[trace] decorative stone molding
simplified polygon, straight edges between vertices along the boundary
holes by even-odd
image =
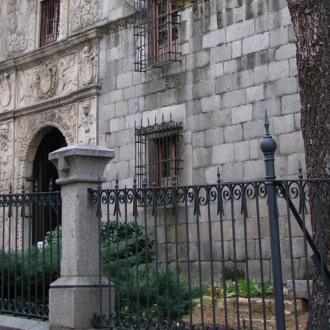
[[[71,11],[71,32],[75,32],[85,28],[92,25],[100,20],[101,14],[102,9],[100,0],[74,0],[73,5]]]
[[[77,55],[73,54],[50,62],[46,62],[34,68],[19,72],[18,87],[18,106],[24,106],[32,104],[36,101],[39,101],[51,98],[55,96],[61,96],[72,92],[77,89],[77,80],[78,76],[77,71]]]
[[[97,43],[92,44],[94,45],[85,45],[81,51],[79,55],[79,81],[81,86],[92,84],[96,79],[98,70],[97,71],[98,58],[98,54]]]
[[[13,98],[14,82],[14,77],[7,73],[4,73],[4,74],[0,76],[0,112],[7,109],[11,106]]]
[[[19,11],[20,7],[16,0],[9,0],[7,6],[7,24],[8,30],[12,33],[14,33],[16,31],[18,24],[17,11]]]
[[[68,145],[75,144],[77,140],[76,131],[77,126],[76,122],[77,114],[77,108],[75,103],[56,110],[52,110],[41,113],[19,118],[15,123],[16,131],[15,143],[16,147],[15,152],[15,158],[17,161],[16,167],[17,171],[16,176],[16,187],[19,189],[25,174],[25,168],[29,149],[33,140],[38,132],[45,127],[56,127],[64,136]]]
[[[12,165],[13,157],[13,145],[12,141],[13,139],[13,135],[12,122],[4,122],[0,124],[0,193],[9,189],[10,181],[13,176],[13,163]]]
[[[103,32],[106,35],[110,35],[117,32],[124,30],[133,26],[135,22],[135,16],[133,15],[129,15],[131,16],[128,16],[123,19],[118,20],[113,22],[111,22],[105,25],[100,28]]]
[[[94,145],[96,145],[96,99],[88,99],[79,103],[78,108],[79,106],[79,111],[78,120],[79,124],[78,129],[78,139],[79,143]]]
[[[36,99],[43,99],[51,97],[55,95],[56,90],[58,82],[58,74],[57,65],[55,61],[51,63],[45,63],[39,66],[34,72],[33,76],[33,80],[34,86],[36,90]]]
[[[3,40],[1,45],[2,47],[2,52],[5,56],[22,51],[24,51],[27,47],[27,43],[26,32],[22,31],[9,36],[7,38]]]

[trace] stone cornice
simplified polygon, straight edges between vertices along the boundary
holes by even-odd
[[[5,113],[0,113],[0,121],[9,120],[7,119],[17,118],[32,113],[36,113],[51,109],[55,109],[53,108],[67,105],[88,97],[99,95],[101,90],[101,85],[94,85],[76,91],[62,97],[56,98],[40,103],[36,104],[26,107],[4,112]]]
[[[42,61],[62,57],[75,51],[77,47],[83,44],[99,39],[103,37],[103,33],[99,26],[95,28],[79,33],[66,37],[46,46],[37,49],[28,53],[22,55],[16,56],[14,54],[13,58],[0,62],[0,74],[6,72],[10,72],[16,70],[21,70],[30,67],[34,66]]]
[[[106,35],[110,35],[117,32],[131,27],[134,23],[135,19],[135,15],[133,14],[130,15],[125,17],[118,20],[109,22],[101,27],[100,28],[101,31]]]

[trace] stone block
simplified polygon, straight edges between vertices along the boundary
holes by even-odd
[[[242,55],[242,44],[241,40],[237,40],[237,41],[232,42],[232,58],[236,58]]]
[[[281,134],[291,133],[291,132],[295,131],[294,120],[294,115],[292,114],[288,115],[287,115],[279,117],[274,117],[273,120],[274,130],[274,134],[278,135]]]
[[[50,312],[49,313],[49,329],[90,329],[91,327],[93,314],[100,315],[100,285],[98,277],[94,278],[90,277],[81,278],[75,277],[64,278],[60,278],[51,285],[49,297]],[[110,308],[114,309],[115,296],[113,286],[104,284],[101,288],[102,288],[103,297],[102,302],[102,312],[107,315]],[[105,278],[103,282],[107,282]],[[110,301],[111,307],[108,305]]]
[[[282,99],[282,113],[285,114],[296,113],[300,112],[301,108],[300,95],[298,94],[292,94],[294,95],[283,96]]]
[[[281,22],[282,26],[287,26],[292,24],[291,19],[291,17],[288,7],[285,7],[281,9]]]
[[[204,147],[205,144],[204,139],[204,131],[200,131],[198,132],[192,132],[192,146],[193,148],[197,148]]]
[[[186,70],[192,70],[199,67],[203,67],[208,65],[210,61],[210,51],[209,49],[201,51],[197,52],[196,52],[186,56]]]
[[[249,140],[255,138],[261,138],[264,134],[264,121],[263,119],[261,120],[255,120],[257,121],[243,123],[243,139],[245,140]]]
[[[288,36],[288,28],[286,27],[281,27],[281,28],[269,31],[270,41],[270,47],[276,47],[288,44],[289,41]]]
[[[123,100],[128,100],[136,96],[136,91],[135,86],[131,86],[133,87],[130,87],[123,89]]]
[[[227,61],[224,62],[224,73],[231,73],[239,71],[239,69],[241,64],[236,58],[235,60],[231,60]]]
[[[254,20],[252,19],[246,21],[231,25],[226,27],[226,41],[227,43],[249,37],[250,36],[254,34]]]
[[[266,109],[269,117],[273,117],[281,114],[281,102],[280,98],[276,98],[274,99],[268,100],[255,103],[252,105],[253,109],[253,119],[264,119],[265,115],[265,111]]]
[[[250,103],[260,101],[264,99],[264,89],[263,85],[257,85],[259,86],[248,87],[246,90],[246,99],[248,103]],[[251,117],[252,115],[252,111],[251,112]],[[251,109],[252,110],[252,106]]]
[[[279,47],[276,51],[275,57],[276,61],[279,61],[291,58],[296,58],[296,45],[292,43],[291,44],[287,44]]]
[[[211,157],[212,152],[212,148],[194,148],[192,151],[192,157],[193,165],[195,168],[208,166],[211,164],[209,164]]]
[[[253,70],[246,70],[238,73],[237,78],[239,88],[244,88],[252,86],[254,83],[254,74]]]
[[[218,46],[225,43],[225,29],[223,28],[224,29],[214,30],[209,32],[203,35],[202,45],[204,49],[206,48],[210,48]]]
[[[257,86],[258,85],[261,83],[265,82],[269,80],[269,74],[268,65],[260,65],[262,66],[258,66],[253,69],[253,74],[254,82]]]
[[[294,94],[298,92],[298,83],[296,78],[285,78],[287,79],[283,79],[275,81],[274,88],[274,92],[276,96],[288,95],[289,94]]]
[[[204,136],[204,142],[206,147],[211,146],[217,145],[218,144],[222,144],[224,141],[224,128],[222,127],[217,127],[215,128],[209,129],[205,131]]]
[[[238,106],[244,104],[246,101],[246,94],[245,90],[238,90],[229,92],[223,94],[222,101],[223,102],[222,104],[223,108],[229,108]]]
[[[250,37],[243,39],[242,50],[242,54],[247,54],[260,51],[268,48],[269,46],[269,33],[267,32],[262,34],[261,34]]]
[[[254,180],[263,179],[265,175],[264,162],[263,160],[252,160],[244,162],[244,180]]]
[[[203,81],[193,84],[193,90],[192,88],[194,98],[201,98],[211,96],[215,94],[215,83],[213,79],[211,80]]]
[[[289,64],[287,60],[282,60],[284,61],[270,63],[269,66],[269,80],[271,81],[289,77]]]
[[[225,143],[227,144],[216,145],[213,147],[212,154],[212,164],[218,165],[223,164],[234,162],[234,144],[232,143]]]
[[[300,153],[304,152],[304,149],[302,135],[300,131],[299,132],[295,132],[287,134],[283,134],[279,136],[279,150],[282,155],[288,155],[296,153]]]
[[[115,111],[116,117],[120,117],[124,116],[128,114],[128,102],[126,101],[121,101],[116,103],[115,104]]]
[[[201,111],[203,112],[218,111],[221,107],[221,96],[219,95],[213,95],[211,96],[206,98],[202,98],[201,101]]]
[[[227,44],[223,45],[216,47],[210,49],[210,64],[217,63],[229,60],[232,58],[232,48],[231,44]]]
[[[255,18],[255,31],[256,33],[260,33],[277,29],[281,27],[281,13],[278,11],[274,11],[276,12],[271,12],[260,16]]]
[[[243,142],[238,142],[234,144],[235,161],[245,161],[249,159],[249,141],[241,141]]]
[[[132,86],[133,76],[132,77],[132,72],[125,72],[127,73],[119,74],[117,77],[117,88],[120,89],[126,88]]]
[[[296,58],[292,58],[290,59],[289,60],[289,71],[290,77],[293,77],[297,76],[298,73],[297,68]]]
[[[232,109],[232,122],[234,125],[237,124],[248,121],[251,121],[252,119],[252,104],[248,104],[246,105],[241,106],[233,108]]]
[[[124,130],[125,126],[125,118],[121,117],[122,118],[114,118],[110,120],[110,132],[114,132],[122,130]]]
[[[215,81],[216,87],[215,85],[216,91],[216,93],[219,94],[226,92],[235,90],[238,88],[237,79],[237,73],[232,72],[230,73],[224,74],[223,76],[216,78],[216,83]]]
[[[225,127],[224,132],[224,137],[225,143],[230,143],[232,142],[241,141],[243,136],[242,127],[241,123],[236,125],[232,125],[232,126]]]
[[[288,280],[287,283],[287,289],[289,293],[293,298],[294,296],[293,289],[295,292],[295,297],[299,299],[303,299],[307,300],[311,294],[312,286],[312,281],[310,280],[308,284],[307,281],[308,280]],[[309,289],[310,291],[307,290]]]
[[[118,102],[123,100],[123,90],[115,90],[115,91],[108,93],[108,95],[110,103],[113,103]]]

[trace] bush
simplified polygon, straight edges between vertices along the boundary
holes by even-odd
[[[200,296],[200,286],[189,284],[186,277],[178,274],[177,268],[171,266],[166,269],[159,270],[154,259],[154,249],[155,241],[150,238],[150,233],[143,227],[134,222],[124,223],[112,221],[101,223],[101,251],[103,275],[109,278],[115,286],[117,308],[123,313],[133,315],[157,317],[161,319],[169,318],[174,319],[180,318],[189,313],[192,307],[196,304],[195,299]],[[20,294],[26,298],[38,299],[44,291],[47,296],[50,284],[59,276],[58,270],[60,260],[56,256],[61,247],[62,228],[60,226],[46,234],[43,248],[39,249],[35,246],[25,252],[18,252],[16,258],[14,252],[7,253],[0,255],[0,261],[4,267],[5,275],[4,288],[10,287],[11,297],[15,290],[13,278],[16,278],[17,286],[25,288]],[[207,292],[202,286],[202,293]]]

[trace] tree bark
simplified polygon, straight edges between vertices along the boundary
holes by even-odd
[[[330,0],[287,0],[296,38],[298,78],[301,102],[301,126],[304,143],[307,174],[308,178],[327,178],[327,164],[330,152]],[[326,265],[330,266],[330,230],[329,207],[328,202],[323,202],[319,214],[315,204],[311,201],[311,213],[313,236],[318,247],[323,249]],[[324,329],[329,327],[329,307],[330,298],[329,294],[324,294],[324,289],[319,275],[315,272],[313,277],[313,289],[312,314],[310,320],[310,327],[314,329]]]

